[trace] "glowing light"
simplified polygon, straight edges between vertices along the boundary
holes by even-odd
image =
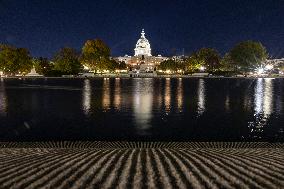
[[[269,64],[265,66],[266,71],[267,70],[269,70],[273,69],[273,66]]]
[[[168,74],[171,74],[171,71],[170,70],[166,70],[167,75]]]
[[[200,69],[200,71],[204,71],[206,68],[203,66],[201,66]]]
[[[264,73],[264,68],[258,68],[257,70],[257,74],[261,75],[262,74]]]
[[[89,70],[89,67],[84,65],[83,64],[83,68],[86,70]]]

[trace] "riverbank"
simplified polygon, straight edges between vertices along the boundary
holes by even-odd
[[[78,76],[72,77],[35,77],[23,76],[5,77],[0,77],[0,79],[69,79],[86,78],[90,79],[95,78],[214,78],[231,78],[235,79],[240,78],[246,78],[250,79],[261,78],[284,78],[284,76],[234,76],[230,77],[224,76],[200,76],[182,75],[163,75],[153,76],[137,77],[133,77],[117,75],[116,76],[106,75],[96,75],[98,76],[86,77],[82,77]]]
[[[218,142],[214,143],[186,142],[37,142],[39,143],[30,142],[28,143],[0,143],[0,168],[0,187],[3,188],[284,188],[284,145],[280,143],[226,143]]]

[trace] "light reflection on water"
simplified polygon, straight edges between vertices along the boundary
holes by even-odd
[[[198,116],[200,116],[204,113],[205,109],[206,100],[205,89],[204,79],[199,79],[197,92],[198,98],[197,106],[198,104],[197,110]]]
[[[264,92],[264,96],[263,100],[264,100],[263,105],[263,109],[264,115],[267,117],[265,118],[269,118],[273,110],[273,96],[274,92],[273,87],[273,79],[269,78],[264,79],[265,83],[264,81],[265,87]]]
[[[225,109],[228,113],[230,110],[230,98],[229,94],[226,95],[225,104]]]
[[[83,91],[82,89],[83,93],[83,98],[82,103],[84,112],[87,116],[90,112],[91,106],[91,99],[92,91],[90,83],[90,80],[89,79],[85,79],[84,82]]]
[[[0,137],[14,135],[2,129],[7,122],[18,133],[17,137],[24,135],[17,127],[25,122],[33,125],[26,134],[30,136],[37,136],[38,132],[32,133],[34,128],[44,127],[54,135],[53,129],[58,130],[67,135],[79,135],[83,131],[91,136],[101,136],[116,135],[135,138],[141,136],[155,139],[159,138],[167,140],[169,135],[179,139],[182,135],[185,139],[195,137],[206,139],[222,137],[231,139],[231,137],[245,137],[249,139],[263,139],[268,131],[283,136],[279,131],[283,131],[284,121],[282,107],[284,100],[282,93],[284,80],[274,79],[216,79],[156,78],[138,78],[132,79],[123,78],[99,79],[49,80],[0,80]],[[58,85],[65,89],[74,88],[79,90],[54,90]],[[84,128],[94,129],[96,131],[90,132]],[[22,87],[23,84],[36,87]]]
[[[274,95],[273,86],[273,79],[269,78],[258,78],[256,82],[256,85],[254,91],[254,119],[256,119],[252,122],[249,122],[249,127],[251,130],[251,135],[252,137],[261,138],[261,134],[264,130],[264,127],[267,126],[267,121],[268,123],[271,113],[272,115],[273,109],[273,93]]]
[[[110,79],[108,78],[104,78],[103,83],[103,91],[102,102],[103,110],[106,111],[110,109],[111,98],[110,95]]]
[[[171,78],[166,78],[165,85],[164,101],[165,108],[165,112],[168,112],[166,113],[170,112],[171,108]]]
[[[6,111],[7,105],[6,98],[5,87],[4,80],[2,77],[0,80],[0,113],[3,117],[4,116],[6,115]]]
[[[263,78],[259,78],[258,80],[257,78],[257,83],[255,87],[255,98],[254,102],[255,108],[254,106],[255,114],[257,115],[261,113],[262,113],[263,107],[263,99],[264,101],[263,95],[264,91],[263,90]]]
[[[135,89],[134,96],[134,101],[133,106],[134,112],[135,122],[137,125],[137,132],[141,132],[142,135],[147,133],[147,131],[145,131],[151,127],[151,123],[150,123],[152,116],[153,96],[153,80],[152,78],[148,78],[146,79],[141,79],[136,82],[135,81],[134,91]]]
[[[182,112],[183,110],[183,87],[182,78],[179,78],[177,86],[177,92],[176,96],[177,102],[177,108],[179,112]]]
[[[114,87],[115,85],[114,92],[114,101],[113,101],[115,109],[119,111],[121,108],[122,99],[121,94],[121,80],[120,78],[116,78],[115,81]]]
[[[158,80],[158,84],[157,88],[154,89],[155,93],[155,97],[154,95],[155,100],[154,103],[155,103],[155,107],[160,110],[161,110],[164,108],[162,107],[163,105],[164,94],[161,92],[163,92],[162,89],[163,84],[161,80],[161,79]]]

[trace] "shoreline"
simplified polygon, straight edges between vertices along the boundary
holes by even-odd
[[[224,76],[199,76],[181,75],[168,75],[154,76],[136,77],[122,76],[116,75],[118,76],[101,75],[103,76],[82,77],[47,77],[43,76],[39,77],[25,76],[18,76],[4,77],[0,77],[0,79],[88,79],[107,78],[117,78],[130,79],[149,78],[179,78],[195,78],[214,79],[255,79],[262,78],[283,79],[284,77],[284,76],[251,76],[247,77],[243,76],[234,76],[230,77]]]

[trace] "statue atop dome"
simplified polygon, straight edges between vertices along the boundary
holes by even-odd
[[[146,39],[144,29],[142,29],[141,36],[139,40],[138,40],[136,44],[136,48],[134,49],[135,53],[134,57],[135,56],[152,56],[151,53],[151,49],[149,41]]]
[[[145,34],[144,29],[142,29],[141,36],[141,38],[145,38]]]

